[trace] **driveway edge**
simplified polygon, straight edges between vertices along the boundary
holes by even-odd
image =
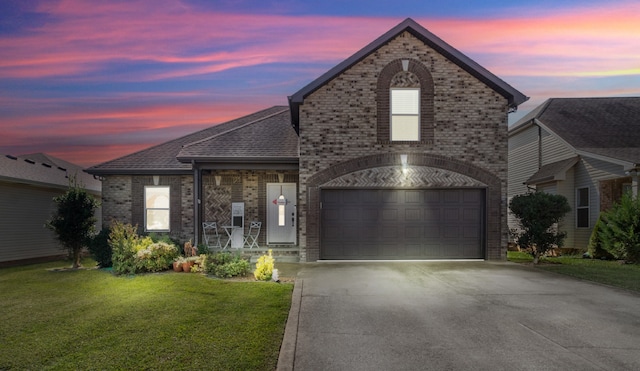
[[[303,284],[303,280],[297,278],[294,282],[294,288],[292,294],[291,306],[286,325],[282,344],[280,350],[276,371],[292,371],[294,368],[295,355],[297,340],[299,318]]]

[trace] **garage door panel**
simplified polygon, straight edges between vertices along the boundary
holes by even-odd
[[[348,189],[344,190],[322,190],[321,197],[323,203],[321,221],[321,259],[431,259],[454,258],[482,258],[484,249],[483,240],[484,191],[479,189],[437,190],[365,190]]]
[[[418,208],[408,208],[410,209],[405,209],[404,217],[404,221],[409,222],[422,222],[423,220],[422,210]]]

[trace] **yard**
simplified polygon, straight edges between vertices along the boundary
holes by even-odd
[[[0,349],[0,369],[152,369],[275,370],[291,300],[292,284],[267,282],[232,282],[210,278],[200,274],[178,273],[161,273],[118,277],[105,270],[52,271],[48,269],[69,264],[63,261],[22,267],[0,269],[0,335],[2,342]]]
[[[584,259],[579,256],[563,256],[561,257],[546,257],[541,260],[537,268],[575,277],[581,279],[609,285],[634,291],[640,292],[640,265],[634,264],[621,264],[616,261],[608,261],[592,259]],[[508,251],[508,260],[519,263],[530,263],[532,260],[532,256],[524,252]]]

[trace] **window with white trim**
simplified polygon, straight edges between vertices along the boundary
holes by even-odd
[[[420,141],[420,88],[391,88],[390,93],[390,113],[391,117],[390,124],[390,141]]]
[[[590,223],[589,222],[589,187],[579,188],[576,191],[576,226],[579,228],[588,228]]]
[[[170,231],[170,186],[145,186],[144,190],[145,210],[145,231]]]

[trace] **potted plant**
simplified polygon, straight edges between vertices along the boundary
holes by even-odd
[[[185,258],[183,264],[182,262],[182,267],[184,272],[191,272],[191,269],[194,265],[197,257],[187,257],[189,258]]]
[[[175,272],[179,272],[183,271],[183,269],[182,265],[185,261],[184,257],[180,256],[181,257],[176,258],[173,263],[173,269]]]

